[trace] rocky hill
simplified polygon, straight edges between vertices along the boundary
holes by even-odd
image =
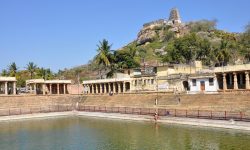
[[[244,33],[232,33],[217,29],[216,26],[216,20],[208,21],[210,20],[203,20],[192,22],[183,23],[178,10],[174,7],[171,11],[168,19],[161,19],[144,24],[142,28],[139,32],[135,41],[133,41],[129,44],[117,50],[117,53],[129,54],[132,49],[136,52],[133,59],[143,66],[147,65],[152,66],[158,65],[161,63],[190,63],[191,61],[198,60],[202,61],[204,65],[213,66],[240,63],[246,63],[250,61],[250,25]],[[80,69],[81,78],[91,79],[96,78],[102,74],[98,68],[98,65],[93,61],[83,67],[75,68],[64,71],[64,76],[71,79],[75,78],[74,72]]]

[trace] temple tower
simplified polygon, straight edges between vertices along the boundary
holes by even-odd
[[[170,14],[168,22],[174,25],[179,24],[181,24],[181,20],[179,12],[177,8],[173,8],[170,13]]]

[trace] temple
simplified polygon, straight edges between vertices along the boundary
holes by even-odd
[[[173,8],[170,13],[169,19],[168,20],[168,24],[176,25],[177,24],[181,24],[182,23],[181,20],[179,12],[177,8]]]
[[[0,95],[16,95],[16,81],[17,81],[15,77],[0,77]]]
[[[44,95],[48,95],[57,94],[57,95],[62,94],[69,94],[68,85],[71,84],[71,80],[52,80],[36,79],[32,79],[30,80],[26,80],[26,89],[28,89],[29,93],[35,94],[36,95],[40,94]]]
[[[141,91],[152,91],[152,92],[156,90],[156,75],[154,74],[142,73],[141,70],[137,69],[129,69],[131,70],[126,70],[122,73],[116,73],[115,78],[109,79],[103,79],[95,80],[83,81],[84,93],[85,94],[105,94],[109,93],[116,94],[131,93],[135,93]]]
[[[214,72],[218,79],[219,89],[224,91],[241,90],[250,90],[249,76],[250,70],[250,64],[242,64],[240,65],[227,66],[217,67],[214,70]]]

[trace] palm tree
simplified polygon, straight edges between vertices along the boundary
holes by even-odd
[[[33,63],[33,62],[29,62],[27,65],[26,69],[29,71],[31,79],[33,78],[33,75],[37,67],[38,66]]]
[[[12,62],[8,67],[8,71],[9,69],[10,76],[14,77],[16,75],[17,71],[17,67],[15,63],[16,62]]]
[[[46,68],[45,70],[42,66],[42,68],[38,68],[37,72],[37,76],[42,77],[45,81],[46,79]]]
[[[113,45],[109,45],[108,41],[105,39],[104,38],[102,42],[100,41],[98,46],[97,44],[98,49],[97,50],[98,54],[96,55],[96,59],[95,59],[99,65],[104,65],[105,67],[109,67],[111,64],[112,60],[110,59],[112,59],[111,46]]]
[[[111,51],[111,46],[113,45],[109,45],[109,42],[105,39],[104,38],[102,42],[100,41],[98,46],[97,44],[98,49],[97,50],[98,54],[95,56],[95,60],[99,66],[100,72],[102,71],[101,66],[104,66],[105,72],[107,68],[111,69],[112,68],[113,60],[114,60],[113,55]]]

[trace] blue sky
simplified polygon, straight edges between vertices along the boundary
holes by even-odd
[[[184,22],[205,19],[211,20],[218,19],[218,28],[232,32],[242,32],[250,20],[249,10],[250,0],[0,0],[0,70],[5,69],[11,62],[15,62],[21,71],[31,61],[35,63],[40,67],[50,68],[54,71],[61,69],[68,68],[85,64],[96,55],[96,46],[101,39],[106,38],[113,44],[112,48],[117,49],[136,39],[137,34],[144,23],[163,18],[168,18],[171,8],[176,7],[180,10],[181,17]]]

